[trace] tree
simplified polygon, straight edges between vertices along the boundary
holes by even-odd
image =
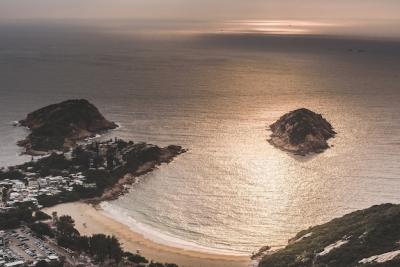
[[[108,238],[109,240],[109,253],[110,257],[116,261],[118,264],[121,260],[123,255],[123,250],[121,249],[121,245],[119,241],[115,236],[112,236]]]
[[[79,146],[75,148],[72,153],[72,157],[74,164],[78,165],[83,166],[86,168],[89,168],[90,164],[90,154],[84,150],[81,146]]]
[[[60,216],[56,223],[57,230],[59,235],[68,237],[72,237],[75,235],[79,235],[79,232],[74,228],[75,224],[75,222],[72,217],[68,215]]]
[[[115,260],[118,264],[122,260],[123,252],[120,244],[118,240],[115,236],[107,236],[103,234],[96,234],[89,238],[90,249],[89,247],[90,254],[97,257],[100,262],[104,262],[106,258]]]
[[[130,252],[124,252],[123,256],[126,260],[131,262],[133,263],[140,264],[142,263],[147,264],[148,262],[148,260],[144,257],[138,254],[134,254]]]
[[[0,229],[6,229],[15,228],[19,226],[22,222],[28,222],[28,223],[32,222],[32,209],[27,205],[26,204],[28,203],[21,203],[21,205],[17,206],[17,207],[6,212],[0,214]]]
[[[30,224],[29,226],[34,233],[35,233],[40,237],[44,237],[42,236],[46,235],[50,237],[54,237],[54,234],[50,227],[46,224],[41,222],[37,222],[37,223]]]
[[[21,171],[10,168],[9,170],[5,172],[2,170],[0,170],[0,180],[8,179],[15,180],[19,180],[23,181],[25,180],[25,176]]]
[[[114,149],[110,148],[108,148],[106,153],[107,167],[108,170],[112,170],[114,167],[115,153]]]
[[[57,240],[59,245],[69,248],[73,248],[75,246],[76,240],[80,235],[78,231],[74,228],[75,224],[75,223],[71,216],[66,215],[59,217],[59,218],[56,223],[57,231]]]
[[[10,187],[3,187],[2,192],[2,201],[3,203],[7,201],[9,197],[9,195]]]
[[[56,223],[58,220],[58,216],[56,211],[53,211],[52,214],[52,219],[54,224],[56,224]]]
[[[148,266],[151,267],[165,267],[164,264],[158,262],[154,262],[152,260]]]
[[[95,234],[97,235],[93,235],[90,239],[90,250],[91,254],[97,256],[97,257],[100,262],[104,262],[105,258],[106,259],[108,252],[108,248],[106,240],[108,238],[103,234]]]
[[[45,262],[47,261],[42,260],[38,262],[37,262],[35,266],[36,267],[49,267],[49,263]]]
[[[40,220],[40,221],[44,220],[48,220],[52,219],[52,217],[45,213],[39,210],[35,212],[35,220]]]
[[[151,263],[147,266],[150,267],[178,267],[178,265],[169,263],[161,264],[163,263],[155,262],[151,261]]]
[[[89,247],[90,247],[89,243],[89,239],[91,239],[87,236],[80,236],[76,241],[76,249],[79,251],[89,252]]]
[[[110,186],[114,185],[117,180],[117,178],[111,175],[110,174],[107,170],[89,170],[84,173],[84,174],[88,182],[91,182],[96,183],[97,188],[101,191]]]

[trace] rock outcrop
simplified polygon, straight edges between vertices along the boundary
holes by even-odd
[[[304,155],[311,153],[320,153],[329,147],[327,140],[335,136],[336,133],[330,123],[319,114],[317,114],[307,109],[303,108],[288,113],[284,115],[277,121],[270,126],[272,133],[268,141],[273,145],[281,149],[295,154]]]
[[[21,125],[29,128],[32,132],[25,139],[18,142],[18,145],[25,147],[28,154],[38,154],[54,150],[65,150],[75,145],[77,141],[92,137],[106,130],[114,129],[118,126],[113,122],[106,120],[96,107],[87,100],[82,99],[80,100],[69,100],[56,104],[50,105],[35,111],[27,115],[27,117],[19,122]]]

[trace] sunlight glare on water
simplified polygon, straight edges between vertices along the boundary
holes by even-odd
[[[223,28],[225,32],[240,33],[247,33],[270,34],[283,34],[287,35],[304,34],[314,34],[323,32],[323,30],[329,27],[337,27],[339,23],[327,22],[308,21],[296,20],[239,20],[237,21],[228,21],[223,24],[224,28]]]

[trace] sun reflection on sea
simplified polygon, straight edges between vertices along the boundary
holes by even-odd
[[[306,34],[314,34],[322,32],[323,29],[328,27],[339,26],[335,23],[322,22],[312,21],[290,20],[238,20],[234,21],[227,21],[223,23],[223,27],[222,31],[226,32],[235,33],[254,33],[277,34],[275,35],[283,34],[287,35]]]

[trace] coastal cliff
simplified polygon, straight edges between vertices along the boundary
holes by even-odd
[[[28,128],[32,131],[25,139],[18,142],[18,145],[25,147],[27,154],[39,154],[54,150],[65,150],[75,145],[77,141],[94,136],[98,133],[115,128],[118,126],[113,122],[106,120],[96,107],[87,100],[81,99],[79,100],[68,100],[60,103],[47,106],[28,114],[27,117],[19,122],[19,124]]]
[[[368,267],[382,266],[387,267],[396,267],[400,266],[400,205],[388,204],[385,204],[347,214],[341,218],[335,219],[325,224],[313,227],[299,233],[291,240],[286,248],[270,253],[263,257],[259,264],[259,267],[281,267],[285,266],[298,267]]]
[[[284,115],[277,121],[270,126],[272,133],[268,141],[273,145],[281,149],[295,154],[304,155],[311,153],[320,153],[329,147],[327,140],[335,136],[336,133],[330,123],[319,114],[317,114],[310,110],[304,108],[292,111]]]

